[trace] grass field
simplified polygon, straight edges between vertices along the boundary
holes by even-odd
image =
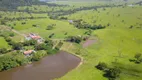
[[[122,70],[123,71],[120,77],[120,80],[141,80],[142,78],[142,68],[141,70],[142,65],[140,64],[136,64],[132,62],[129,61],[129,59],[131,59],[134,57],[135,53],[141,53],[142,51],[142,39],[141,34],[142,34],[141,30],[128,30],[116,29],[118,30],[104,29],[106,30],[102,30],[94,31],[94,34],[98,36],[99,40],[98,42],[91,46],[87,48],[87,50],[89,53],[83,56],[84,60],[84,61],[83,65],[76,69],[72,71],[60,79],[59,80],[95,80],[93,79],[100,80],[107,80],[107,78],[104,78],[102,75],[103,73],[95,68],[94,66],[98,64],[98,62],[106,62],[110,67],[115,66],[119,66]],[[73,46],[72,45],[71,50],[67,50],[67,51],[76,52]],[[122,52],[120,58],[118,52],[119,50]],[[84,53],[84,50],[82,50],[82,53]],[[138,75],[138,77],[137,77],[133,75]],[[64,47],[66,47],[65,45]],[[138,33],[135,33],[136,32]]]
[[[0,37],[0,48],[8,48],[9,47],[8,44],[3,37]]]
[[[86,48],[83,48],[81,44],[78,44],[66,42],[65,41],[61,49],[69,52],[74,54],[77,53],[84,59],[83,63],[80,67],[73,70],[66,75],[56,80],[108,80],[107,78],[103,76],[103,72],[95,68],[95,67],[99,62],[103,62],[107,63],[109,67],[114,67],[116,66],[120,68],[122,72],[117,80],[142,80],[142,64],[135,64],[134,62],[130,62],[129,59],[133,59],[135,54],[138,53],[142,53],[142,35],[141,37],[142,31],[142,6],[134,5],[133,7],[127,6],[104,8],[100,8],[96,10],[91,9],[91,10],[78,11],[78,12],[68,15],[63,16],[66,17],[70,20],[77,20],[81,19],[85,22],[92,25],[98,25],[100,24],[107,27],[104,29],[94,30],[92,34],[92,36],[94,36],[99,39],[96,43]],[[39,34],[41,37],[46,38],[53,33],[56,34],[51,38],[54,39],[62,39],[68,36],[72,36],[83,35],[88,30],[82,29],[77,29],[66,20],[55,20],[48,18],[47,14],[43,13],[44,14],[37,14],[33,13],[32,15],[35,17],[47,17],[47,18],[41,19],[27,19],[19,21],[18,20],[12,21],[7,22],[7,26],[8,24],[21,34],[25,34],[34,33]],[[44,5],[45,6],[38,6],[34,5],[28,7],[30,11],[37,12],[43,11],[43,12],[55,10],[56,11],[63,9],[63,11],[69,10],[73,7],[55,7],[54,9]],[[19,35],[15,35],[12,39],[19,42],[24,40],[24,36]],[[5,41],[1,36],[0,39],[0,48],[3,47],[8,47],[7,43]],[[18,17],[22,17],[22,13],[17,13],[15,17],[14,14],[16,13],[7,13],[7,14],[12,16],[9,18]],[[47,26],[52,24],[56,24],[52,30],[46,30]],[[77,8],[81,6],[81,4],[77,2],[78,3],[72,3],[69,5],[75,5],[74,8]],[[25,7],[19,7],[18,10],[24,10],[28,8],[24,6]],[[24,17],[30,17],[32,16],[26,13],[23,13]],[[90,6],[90,4],[86,3],[83,3],[84,6]],[[91,5],[100,5],[97,3],[92,3]],[[26,49],[32,49],[32,47],[26,47]],[[37,27],[32,26],[37,24]],[[60,2],[59,2],[59,4],[65,4]],[[1,14],[4,14],[6,17],[5,12]],[[104,2],[103,4],[99,3],[104,6]],[[24,22],[26,24],[21,24]]]
[[[84,49],[80,46],[73,45],[70,49],[66,49],[67,45],[69,45],[69,43],[65,43],[62,49],[74,53],[78,52],[79,51],[75,48],[79,48],[79,46],[81,50],[81,54],[80,54],[84,59],[83,65],[76,69],[70,72],[62,78],[56,80],[59,80],[104,80],[108,80],[107,78],[103,77],[103,74],[105,74],[94,67],[100,62],[104,62],[106,63],[111,67],[117,66],[118,68],[119,66],[122,71],[122,72],[117,80],[141,80],[142,78],[142,68],[141,70],[142,64],[136,64],[132,62],[129,61],[129,59],[133,59],[135,54],[138,53],[142,53],[142,35],[141,37],[142,32],[141,25],[142,23],[140,19],[142,18],[142,14],[141,16],[142,11],[139,10],[142,8],[142,7],[138,7],[140,6],[133,8],[129,7],[123,8],[119,8],[107,9],[104,11],[101,9],[99,9],[100,13],[97,12],[92,10],[87,11],[83,11],[67,16],[71,19],[82,19],[88,23],[92,24],[99,24],[106,25],[109,23],[112,25],[106,28],[107,29],[98,30],[94,31],[93,34],[94,35],[98,37],[99,41],[93,45],[85,49]],[[129,29],[129,28],[132,24],[134,27],[133,29]],[[124,19],[125,23],[120,22]],[[119,17],[117,17],[118,14],[122,15]],[[95,23],[93,22],[94,19],[97,22]],[[107,16],[106,13],[109,12],[109,13]],[[88,52],[84,54],[85,51],[87,51]],[[121,55],[119,54],[120,52],[121,54]],[[137,14],[136,12],[137,10]]]
[[[72,25],[70,25],[68,21],[63,21],[53,20],[46,18],[48,19],[40,19],[30,20],[24,21],[22,22],[26,22],[26,24],[22,25],[21,23],[22,21],[16,21],[8,24],[11,24],[13,26],[14,23],[16,23],[16,26],[13,28],[17,30],[22,34],[35,33],[36,33],[45,38],[47,38],[50,34],[55,33],[55,36],[52,37],[58,39],[62,39],[68,36],[72,36],[76,35],[74,36],[79,35],[83,35],[85,31],[88,31],[83,29],[81,30],[80,30],[76,28]],[[55,25],[53,30],[46,30],[46,29],[48,25],[52,25],[50,24],[56,24],[56,27]],[[31,26],[34,24],[39,26],[40,27],[35,27]],[[67,32],[67,35],[64,34]],[[20,38],[20,35],[16,36],[18,37],[19,36]]]
[[[66,16],[67,17],[70,19],[84,19],[82,20],[88,23],[93,25],[94,24],[100,25],[99,24],[106,26],[109,24],[111,26],[109,26],[111,29],[116,27],[116,28],[120,27],[118,28],[127,28],[131,26],[131,25],[135,27],[141,27],[142,25],[142,21],[141,23],[142,17],[141,13],[142,14],[141,8],[142,8],[141,6],[136,6],[134,7],[129,7],[121,8],[123,7],[105,8],[106,9],[102,8],[97,10],[98,11],[94,10],[91,10],[78,12],[74,14]]]

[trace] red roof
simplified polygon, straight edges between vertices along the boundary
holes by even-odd
[[[27,50],[29,51],[25,51],[24,54],[27,55],[32,53],[34,51],[32,50]]]

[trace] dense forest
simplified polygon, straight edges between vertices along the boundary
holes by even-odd
[[[42,1],[36,0],[0,0],[0,10],[14,10],[12,9],[16,10],[18,6],[25,6],[38,5],[42,5],[55,6],[63,6],[65,5],[61,5],[53,3],[51,4],[52,3],[47,3]]]

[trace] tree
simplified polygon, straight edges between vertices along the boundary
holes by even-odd
[[[48,46],[46,44],[42,43],[43,44],[37,44],[35,47],[36,50],[47,50]]]
[[[11,38],[7,37],[5,37],[5,40],[8,42],[12,41]]]
[[[13,43],[12,46],[14,50],[21,50],[23,46],[21,43]]]
[[[26,41],[22,44],[25,46],[36,45],[37,43],[37,41],[33,39],[32,39],[28,41]]]
[[[68,37],[67,37],[66,41],[75,42],[76,43],[80,43],[82,40],[83,39],[79,36],[70,36]]]
[[[2,62],[0,62],[0,71],[2,71],[4,67],[3,66]]]
[[[14,58],[14,62],[15,60],[19,65],[23,65],[28,63],[30,61],[26,58],[25,57],[25,56],[21,54],[17,54]]]
[[[9,35],[10,37],[14,37],[14,33],[10,33]]]
[[[142,54],[141,53],[137,53],[137,55],[136,53],[134,57],[138,60],[139,60]]]
[[[38,61],[47,54],[42,52],[36,52],[38,53],[33,53],[32,61]]]
[[[107,69],[107,64],[103,62],[99,62],[99,64],[95,67],[98,69],[103,70]]]
[[[46,29],[47,30],[51,30],[55,27],[52,25],[48,25]]]
[[[106,72],[107,77],[111,79],[114,79],[120,76],[121,70],[119,68],[115,67],[116,68],[111,68],[107,71]]]
[[[53,47],[53,43],[52,40],[48,39],[46,39],[44,43],[48,46]]]
[[[136,59],[135,62],[135,63],[139,63],[138,64],[142,62],[141,54],[142,55],[141,53],[136,53],[138,54],[135,54],[134,58]]]
[[[49,35],[49,38],[51,38],[56,34],[53,33]]]
[[[0,62],[3,66],[2,67],[3,69],[1,70],[7,70],[15,67],[19,65],[18,64],[16,61],[13,61],[13,56],[9,55],[4,55],[6,56],[0,57]]]

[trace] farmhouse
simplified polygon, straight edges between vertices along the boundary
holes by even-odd
[[[32,50],[27,50],[29,51],[24,51],[23,54],[27,56],[29,56],[36,51]]]
[[[31,39],[37,40],[38,43],[42,43],[43,42],[43,38],[40,37],[40,36],[33,33],[31,33],[25,37],[27,41],[28,40],[32,40]]]

